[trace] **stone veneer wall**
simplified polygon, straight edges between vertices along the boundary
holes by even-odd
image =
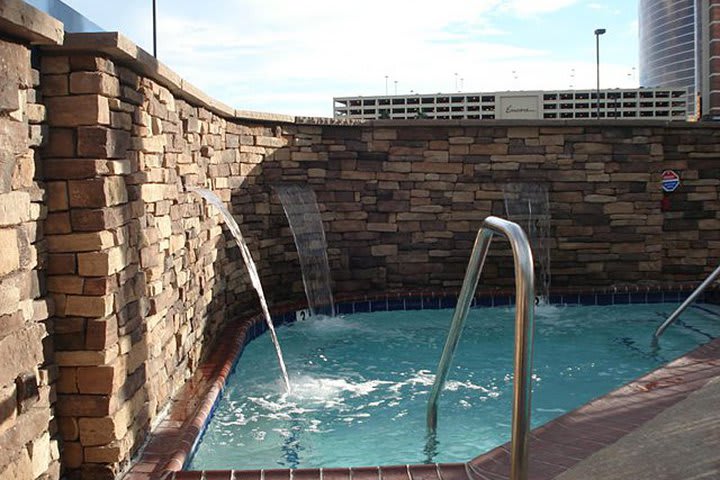
[[[56,304],[55,358],[59,368],[57,415],[63,443],[63,463],[72,477],[99,479],[113,478],[143,441],[149,426],[177,389],[193,374],[205,351],[225,322],[258,307],[236,248],[223,232],[220,216],[187,188],[206,185],[228,202],[233,192],[253,183],[261,171],[260,162],[287,142],[282,128],[229,121],[208,110],[174,97],[167,88],[103,57],[79,53],[58,55],[50,52],[41,59],[41,81],[51,129],[47,147],[43,150],[49,210],[45,228],[49,246],[48,287]],[[267,215],[267,199],[247,198],[250,212]],[[260,237],[244,224],[251,248],[257,250]]]
[[[41,173],[42,167],[37,151],[46,134],[45,111],[38,89],[39,73],[31,65],[30,42],[57,43],[63,39],[59,22],[29,12],[20,18],[23,11],[0,1],[2,35],[0,41],[0,479],[57,479],[60,475],[59,450],[53,408],[57,370],[52,357],[52,323],[48,320],[53,308],[45,290],[44,279],[47,245],[41,226],[46,214],[44,203],[45,187]],[[27,30],[21,26],[25,21],[40,23]]]
[[[585,122],[572,124],[538,123],[529,126],[509,123],[438,122],[424,126],[411,122],[377,122],[368,126],[296,126],[294,144],[263,162],[262,184],[285,181],[305,182],[316,189],[325,221],[336,291],[358,293],[400,288],[459,288],[478,225],[487,215],[505,215],[502,188],[508,182],[540,183],[548,186],[552,219],[551,242],[551,275],[555,286],[604,286],[622,284],[657,284],[681,281],[699,281],[720,255],[720,204],[718,200],[720,145],[720,129],[712,125],[674,124],[641,125]],[[512,262],[492,260],[496,256],[509,257],[509,249],[495,243],[480,284],[488,288],[512,284]],[[675,168],[682,176],[681,188],[667,195],[667,211],[662,211],[661,171]],[[267,231],[262,238],[282,237],[283,232]],[[283,217],[278,206],[271,211],[277,219]]]

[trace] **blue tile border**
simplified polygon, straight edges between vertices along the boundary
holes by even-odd
[[[603,306],[618,305],[665,303],[680,303],[692,292],[694,285],[682,285],[673,287],[614,287],[585,291],[571,291],[551,294],[549,305],[559,305]],[[362,296],[355,299],[342,300],[336,303],[336,311],[338,315],[405,310],[424,310],[453,309],[457,304],[457,295],[443,291],[439,292],[392,293]],[[511,307],[515,305],[515,295],[507,290],[499,290],[495,292],[481,292],[474,297],[471,308],[503,307]],[[298,305],[293,309],[274,315],[273,318],[277,325],[295,322]],[[708,291],[697,302],[720,304],[720,289]],[[267,328],[263,325],[254,326],[253,337],[262,334]]]

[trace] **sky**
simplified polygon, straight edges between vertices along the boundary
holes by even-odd
[[[158,0],[158,60],[213,97],[238,109],[306,116],[333,116],[333,97],[346,96],[421,93],[596,88],[596,28],[605,28],[608,32],[600,37],[600,88],[629,88],[638,86],[638,49],[637,0],[214,0]],[[63,0],[107,31],[119,31],[146,50],[152,52],[152,0]]]

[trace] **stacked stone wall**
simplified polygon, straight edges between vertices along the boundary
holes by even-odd
[[[504,216],[503,185],[522,181],[548,187],[551,218],[551,266],[553,286],[577,286],[646,285],[700,280],[720,255],[718,241],[718,129],[714,127],[618,124],[534,125],[472,124],[449,126],[438,123],[428,127],[410,123],[390,124],[379,122],[371,126],[296,126],[294,144],[263,163],[263,183],[295,181],[308,184],[316,190],[326,226],[336,292],[359,293],[398,289],[452,289],[460,286],[469,253],[481,220],[490,214]],[[512,271],[508,248],[498,244],[492,247],[481,284],[490,288],[512,285]],[[674,193],[662,194],[661,173],[674,168],[682,177],[681,186]],[[281,218],[279,207],[273,204],[272,214]],[[266,237],[282,236],[282,232],[267,232]]]
[[[46,133],[45,109],[38,89],[39,72],[31,67],[30,47],[24,43],[0,38],[0,363],[0,479],[57,479],[60,474],[59,454],[53,408],[55,397],[54,385],[58,371],[53,363],[50,315],[53,307],[45,292],[44,271],[47,260],[47,243],[43,233],[42,223],[47,213],[44,201],[46,191],[41,172],[42,166],[37,153]]]
[[[162,408],[195,371],[200,360],[225,323],[258,308],[244,266],[216,210],[189,190],[194,187],[209,188],[229,204],[233,191],[250,190],[262,170],[261,161],[288,142],[281,127],[243,124],[226,120],[205,108],[193,106],[156,82],[101,56],[81,54],[61,55],[46,54],[41,60],[42,82],[50,127],[50,138],[44,153],[45,177],[49,192],[46,231],[49,247],[48,288],[56,302],[56,359],[59,369],[57,413],[63,442],[63,464],[72,478],[114,478],[139,446]],[[242,201],[253,214],[268,215],[268,198],[245,196]],[[267,223],[266,217],[254,228],[250,219],[243,224],[251,248],[257,252],[262,237],[253,233]]]

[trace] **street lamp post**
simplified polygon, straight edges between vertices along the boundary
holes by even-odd
[[[600,67],[599,44],[599,36],[606,33],[606,29],[602,28],[594,31],[596,38],[596,74],[597,78],[596,93],[597,119],[600,120]]]
[[[157,18],[156,11],[156,0],[152,0],[153,16],[152,14],[153,22],[153,55],[156,59],[157,57],[157,29],[156,16]]]

